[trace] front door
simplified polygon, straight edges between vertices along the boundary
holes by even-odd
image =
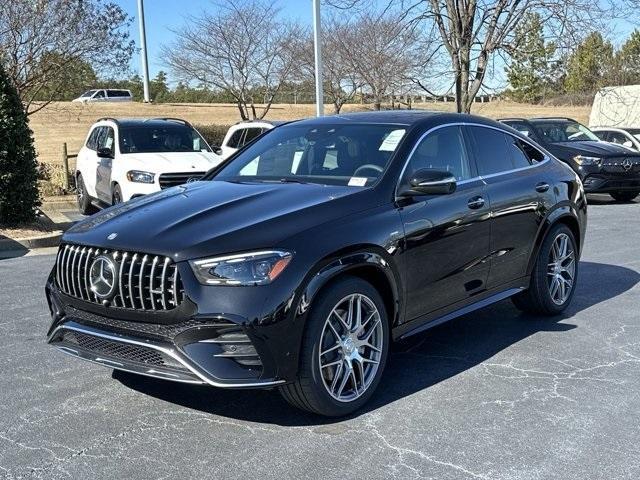
[[[96,190],[98,199],[106,203],[111,204],[112,197],[111,184],[111,179],[113,159],[104,157],[97,156],[96,181]],[[115,138],[113,128],[105,126],[99,134],[97,140],[97,150],[104,149],[110,149],[113,154],[115,151]]]
[[[465,299],[485,288],[489,269],[488,261],[490,236],[489,223],[489,203],[485,193],[485,185],[477,176],[460,126],[445,126],[431,132],[421,140],[412,153],[401,182],[407,182],[413,172],[425,168],[450,171],[459,182],[453,194],[416,196],[398,201],[399,210],[405,231],[402,264],[406,280],[406,320],[408,321]]]

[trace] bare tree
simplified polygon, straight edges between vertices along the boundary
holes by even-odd
[[[384,99],[407,83],[407,79],[411,77],[417,63],[422,61],[420,54],[423,43],[420,37],[412,26],[400,22],[398,18],[385,12],[378,13],[367,11],[356,15],[343,29],[340,36],[336,40],[346,53],[345,58],[351,70],[355,72],[367,88],[373,99],[375,109],[379,110]]]
[[[135,44],[129,39],[128,28],[130,21],[124,11],[114,3],[106,3],[101,0],[0,0],[0,60],[14,85],[29,115],[47,106],[61,88],[68,69],[78,64],[79,60],[87,62],[99,71],[127,68]]]
[[[362,85],[362,79],[355,71],[349,58],[353,53],[353,46],[349,43],[352,37],[348,35],[348,25],[336,16],[329,16],[322,24],[322,47],[325,54],[323,58],[323,88],[325,99],[332,103],[334,109],[334,113],[339,114],[345,103],[351,102]],[[308,30],[293,46],[294,50],[292,54],[296,60],[294,64],[294,74],[297,80],[302,82],[315,79],[314,48],[313,37]]]
[[[435,26],[439,34],[439,39],[449,59],[450,74],[453,78],[457,108],[457,112],[469,112],[476,96],[485,82],[492,58],[496,54],[508,53],[517,47],[514,42],[515,31],[527,12],[538,12],[542,16],[548,39],[554,39],[561,49],[578,43],[584,33],[598,27],[603,28],[605,7],[600,3],[589,0],[387,0],[385,9],[401,12],[403,24],[417,26],[429,30]],[[329,0],[332,5],[339,7],[372,4],[371,0]]]
[[[235,100],[242,120],[262,118],[267,114],[276,95],[291,72],[293,63],[291,43],[299,33],[296,27],[278,19],[279,10],[273,3],[262,0],[225,0],[214,13],[204,12],[199,16],[189,17],[185,26],[175,31],[176,39],[174,43],[163,47],[164,58],[177,79],[187,82],[197,81],[205,86],[227,93]]]

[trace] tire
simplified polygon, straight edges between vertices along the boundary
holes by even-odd
[[[380,381],[387,359],[390,340],[388,316],[380,294],[371,284],[359,278],[347,276],[339,278],[324,288],[314,302],[307,319],[301,351],[298,378],[292,383],[279,387],[279,391],[287,402],[293,406],[320,415],[334,417],[347,415],[361,408],[372,396]],[[340,317],[347,321],[347,307],[360,304],[360,327],[348,332]],[[358,326],[354,314],[352,326]],[[362,342],[377,346],[371,348]]]
[[[557,315],[564,311],[572,301],[578,276],[578,252],[575,238],[571,230],[565,224],[557,224],[550,229],[541,246],[531,276],[530,284],[528,289],[514,296],[512,300],[516,307],[523,311],[538,314],[550,316]],[[567,250],[565,260],[560,260],[565,254],[558,255],[562,249],[562,242],[566,239]]]
[[[122,192],[120,186],[116,183],[112,189],[112,205],[116,205],[121,203],[123,202],[122,198]]]
[[[640,193],[640,191],[635,190],[633,191],[625,191],[613,192],[609,194],[615,200],[619,202],[629,202],[635,199]]]
[[[76,195],[78,207],[79,212],[84,215],[90,215],[96,212],[97,208],[92,204],[92,198],[88,194],[81,174],[78,174],[76,181],[76,187],[77,193]]]

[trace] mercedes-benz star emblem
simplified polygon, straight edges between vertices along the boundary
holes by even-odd
[[[91,291],[95,293],[100,299],[108,299],[114,292],[116,285],[116,268],[114,263],[108,256],[100,255],[93,260],[89,272],[89,278],[91,286]]]
[[[632,167],[633,165],[631,160],[627,158],[626,157],[622,163],[622,165],[626,171],[629,171]]]

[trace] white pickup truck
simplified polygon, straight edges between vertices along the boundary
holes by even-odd
[[[170,118],[138,119],[124,119],[102,118],[92,125],[84,145],[78,153],[75,176],[76,180],[78,208],[83,215],[95,212],[96,208],[117,204],[133,198],[185,183],[197,180],[222,161],[222,157],[214,153],[202,136],[187,121]]]

